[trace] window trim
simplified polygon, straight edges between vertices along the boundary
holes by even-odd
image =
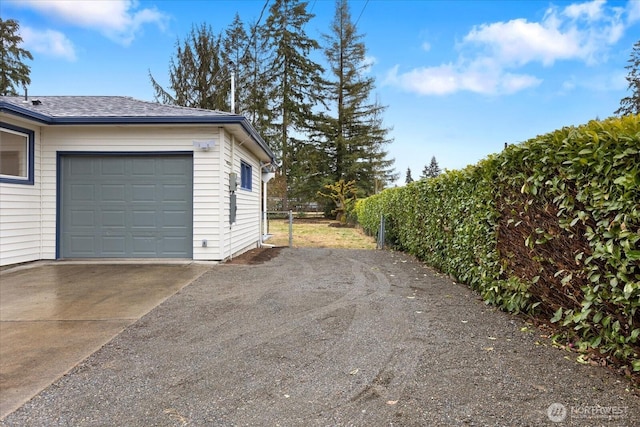
[[[35,146],[35,132],[32,130],[13,125],[0,121],[0,131],[5,129],[16,133],[24,135],[27,139],[27,174],[26,178],[13,177],[9,175],[0,175],[0,183],[6,183],[28,185],[34,185],[34,168]]]
[[[251,165],[243,160],[241,160],[240,165],[240,188],[248,191],[252,191],[252,175],[253,171]]]

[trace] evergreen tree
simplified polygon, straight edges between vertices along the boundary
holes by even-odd
[[[222,51],[223,63],[230,65],[227,73],[233,73],[235,80],[235,89],[232,95],[235,101],[235,109],[234,113],[243,114],[250,110],[249,99],[250,85],[247,84],[251,70],[251,62],[248,54],[249,38],[239,15],[236,14],[232,23],[225,31],[225,35],[222,41]]]
[[[229,111],[230,79],[228,78],[229,66],[221,52],[221,37],[214,35],[210,26],[203,24],[198,28],[193,27],[187,39],[181,44],[179,39],[176,43],[176,57],[170,61],[170,91],[164,88],[148,73],[155,92],[155,98],[162,103],[215,110]]]
[[[414,182],[414,180],[412,177],[410,168],[407,168],[405,180],[405,183],[408,184],[412,182]]]
[[[241,62],[246,68],[246,72],[241,74],[236,85],[246,88],[238,95],[243,98],[240,102],[241,108],[240,113],[245,115],[268,144],[272,147],[276,145],[273,140],[277,134],[272,126],[273,114],[269,101],[272,97],[274,86],[270,78],[270,71],[268,65],[268,50],[265,38],[260,30],[259,21],[253,25],[251,34],[247,42],[246,51]]]
[[[335,15],[331,28],[331,32],[323,37],[326,44],[324,49],[332,78],[327,84],[327,99],[333,104],[329,114],[324,116],[323,135],[324,145],[323,150],[326,154],[330,163],[331,177],[326,178],[332,182],[342,179],[356,182],[360,196],[369,196],[395,179],[392,169],[393,160],[387,159],[387,153],[383,148],[392,141],[387,136],[389,130],[383,127],[382,114],[386,108],[376,100],[372,100],[372,93],[375,88],[375,79],[366,75],[370,65],[366,59],[366,49],[361,35],[352,21],[347,0],[337,0]]]
[[[273,124],[277,130],[274,137],[275,145],[271,147],[280,157],[280,174],[287,184],[283,202],[284,208],[288,209],[290,195],[299,198],[299,186],[307,180],[302,167],[293,161],[308,152],[305,139],[300,139],[311,128],[315,118],[314,106],[322,103],[321,84],[322,67],[311,59],[312,53],[319,48],[318,42],[307,35],[304,28],[314,15],[307,11],[308,3],[291,0],[275,0],[269,10],[269,14],[263,28],[265,37],[271,56],[268,66],[270,73],[266,82],[272,90],[270,107],[273,113]]]
[[[435,157],[436,156],[432,156],[431,160],[429,165],[425,165],[422,172],[421,177],[421,179],[432,178],[438,176],[441,172],[441,170]]]
[[[420,178],[420,179],[424,179],[429,178],[429,166],[427,165],[426,164],[423,168]]]
[[[620,107],[614,113],[619,115],[640,114],[640,40],[634,44],[630,58],[628,61],[629,64],[625,67],[629,72],[626,78],[628,82],[628,90],[631,91],[631,95],[623,98],[620,102]]]
[[[427,169],[427,173],[426,176],[431,178],[436,177],[441,173],[441,170],[435,157],[436,156],[432,156],[430,163]]]
[[[25,59],[33,60],[32,54],[27,50],[20,47],[22,40],[19,34],[19,25],[18,21],[12,19],[4,20],[0,16],[0,95],[11,96],[19,95],[17,85],[25,87],[31,83],[30,74],[30,67],[24,63]]]

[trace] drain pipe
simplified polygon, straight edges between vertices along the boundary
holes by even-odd
[[[272,248],[276,246],[274,245],[265,243],[264,239],[267,233],[267,226],[268,222],[267,213],[267,184],[276,174],[269,169],[272,163],[264,163],[260,162],[261,176],[261,180],[263,184],[262,205],[262,211],[261,220],[259,225],[260,229],[259,234],[259,247],[263,247]]]

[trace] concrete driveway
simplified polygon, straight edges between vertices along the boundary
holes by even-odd
[[[189,263],[175,264],[115,264],[57,263],[38,263],[0,271],[0,420],[13,411],[56,380],[131,324],[209,269],[210,265]]]

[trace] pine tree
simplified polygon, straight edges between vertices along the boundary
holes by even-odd
[[[412,177],[410,168],[407,168],[405,180],[405,183],[408,184],[412,182],[414,182],[414,180]]]
[[[149,72],[149,76],[155,93],[155,98],[162,103],[215,110],[229,111],[230,79],[228,78],[229,64],[224,60],[221,50],[221,37],[214,35],[210,26],[203,24],[198,28],[193,27],[186,40],[181,44],[179,39],[176,43],[176,57],[170,61],[170,89],[173,93],[161,86]]]
[[[392,169],[393,160],[387,159],[387,153],[383,147],[392,141],[387,137],[388,129],[383,127],[382,114],[386,108],[376,100],[372,100],[372,93],[375,88],[375,79],[366,75],[370,65],[366,58],[366,49],[361,36],[352,21],[347,0],[337,0],[335,15],[330,34],[324,35],[325,53],[332,77],[331,81],[327,82],[327,99],[334,105],[324,117],[324,150],[329,158],[333,182],[340,179],[355,181],[359,191],[359,196],[368,196],[395,179]]]
[[[308,3],[291,0],[275,0],[271,6],[264,28],[264,34],[271,56],[268,66],[270,73],[267,83],[272,90],[270,106],[274,115],[273,121],[276,131],[274,137],[275,145],[271,147],[280,155],[280,175],[286,181],[283,207],[288,210],[289,196],[298,197],[299,187],[306,179],[299,164],[294,163],[294,159],[300,160],[307,150],[304,139],[300,139],[311,127],[315,115],[314,108],[323,102],[320,86],[323,68],[311,59],[312,53],[319,48],[318,42],[308,36],[305,31],[305,26],[314,16],[307,11]]]
[[[225,31],[222,43],[222,52],[223,62],[229,66],[228,73],[233,73],[236,81],[234,94],[230,95],[234,98],[235,109],[234,113],[242,114],[251,109],[248,103],[250,98],[249,95],[250,87],[247,83],[249,74],[251,70],[251,65],[250,58],[247,54],[249,43],[249,38],[239,15],[236,14],[232,23]]]
[[[277,133],[272,126],[273,118],[273,113],[269,102],[273,95],[274,86],[270,78],[267,42],[261,29],[258,21],[252,25],[252,29],[247,42],[246,50],[241,62],[246,68],[245,73],[241,73],[238,79],[237,86],[247,88],[238,95],[242,98],[240,102],[241,109],[240,113],[245,115],[267,143],[273,148],[276,144],[272,141]]]
[[[430,163],[428,167],[428,177],[437,177],[441,172],[441,170],[435,157],[436,156],[432,156]]]
[[[624,68],[630,71],[625,79],[628,81],[628,90],[631,91],[631,95],[623,98],[620,102],[620,107],[614,113],[618,115],[640,114],[640,40],[634,44],[630,58],[628,61],[629,64]]]
[[[420,178],[420,179],[424,179],[429,178],[430,171],[428,165],[425,165],[423,168]]]
[[[12,19],[4,20],[0,16],[0,95],[11,96],[19,95],[17,85],[25,87],[31,83],[30,74],[30,67],[24,63],[25,59],[33,60],[32,54],[27,50],[20,47],[22,40],[19,34],[19,25],[18,21]]]
[[[421,179],[432,178],[437,176],[441,174],[441,170],[435,157],[436,156],[432,156],[431,160],[429,165],[425,165],[422,171],[421,178],[420,176]]]

